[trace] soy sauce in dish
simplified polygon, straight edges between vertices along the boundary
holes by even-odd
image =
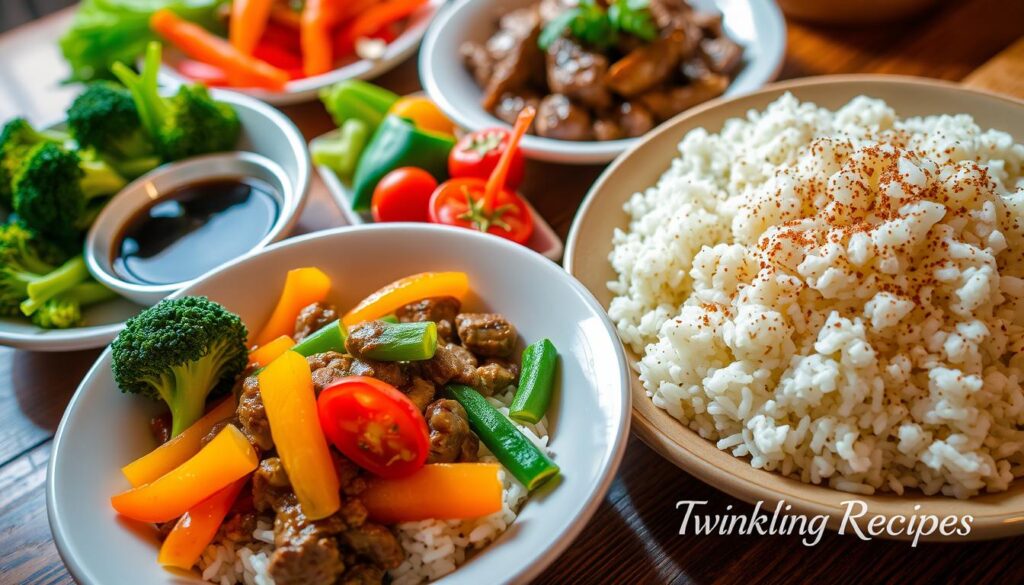
[[[193,279],[225,262],[247,253],[267,235],[277,218],[279,211],[274,188],[266,182],[248,176],[207,180],[184,185],[160,197],[156,202],[140,212],[127,223],[115,249],[114,270],[122,279],[141,284],[171,284]]]

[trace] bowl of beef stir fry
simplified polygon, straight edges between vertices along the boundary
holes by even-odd
[[[570,163],[608,162],[658,125],[692,107],[718,97],[751,91],[774,78],[782,62],[786,28],[776,5],[768,0],[717,1],[713,0],[500,0],[484,2],[460,0],[437,17],[428,32],[420,53],[421,80],[425,89],[452,120],[473,131],[499,122],[510,124],[524,107],[536,107],[537,117],[521,147],[531,158]]]
[[[593,297],[555,264],[512,243],[468,231],[432,226],[375,225],[333,230],[291,240],[224,267],[132,318],[81,384],[58,430],[48,478],[48,511],[57,547],[78,583],[212,583],[277,584],[522,582],[534,577],[568,545],[595,510],[619,465],[628,432],[628,369],[614,329]]]

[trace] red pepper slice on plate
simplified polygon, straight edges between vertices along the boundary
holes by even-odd
[[[318,409],[321,426],[325,434],[340,451],[359,466],[380,477],[395,478],[407,476],[423,466],[429,452],[429,433],[425,419],[414,403],[404,394],[389,384],[370,377],[355,376],[343,378],[322,391],[318,399]]]
[[[472,177],[487,179],[495,169],[501,157],[511,141],[511,133],[503,128],[490,128],[469,133],[459,140],[450,153],[448,163],[449,173],[453,178]],[[517,151],[513,156],[504,187],[515,189],[522,183],[525,169],[525,161],[521,151]]]
[[[536,115],[536,109],[527,107],[519,114],[508,144],[488,180],[476,177],[467,177],[452,179],[440,185],[431,197],[430,216],[431,222],[473,229],[499,236],[521,244],[527,242],[534,231],[534,218],[525,201],[515,191],[504,187],[521,139]]]

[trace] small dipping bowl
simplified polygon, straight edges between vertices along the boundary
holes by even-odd
[[[106,205],[90,229],[86,241],[84,255],[89,270],[96,279],[121,295],[143,305],[151,305],[179,289],[189,285],[205,273],[237,258],[249,255],[286,236],[298,216],[300,197],[284,169],[269,158],[250,152],[231,152],[201,156],[166,165],[138,179],[127,186]],[[115,259],[120,256],[122,243],[128,227],[133,224],[141,214],[188,186],[231,179],[256,180],[270,186],[269,192],[277,207],[276,215],[267,231],[252,248],[238,256],[225,258],[222,262],[183,281],[157,284],[126,278],[115,266]],[[230,237],[230,231],[225,229],[225,237]]]

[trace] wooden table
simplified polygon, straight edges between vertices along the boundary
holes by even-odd
[[[699,537],[678,535],[680,517],[673,504],[680,499],[708,500],[720,511],[729,505],[744,514],[751,508],[698,481],[663,460],[636,439],[631,439],[619,474],[592,521],[565,553],[540,577],[540,582],[694,583],[905,582],[1024,583],[1024,565],[1020,561],[1024,538],[979,543],[910,545],[902,542],[867,541],[829,534],[815,547],[801,546],[798,537]],[[907,23],[860,29],[827,29],[790,22],[783,78],[836,73],[867,72],[920,75],[959,81],[1024,97],[1024,2],[1018,0],[965,0],[944,2],[930,12]],[[0,352],[0,583],[67,583],[72,581],[58,557],[47,523],[44,487],[52,436],[70,396],[99,351],[53,354],[32,353],[2,348]],[[67,70],[53,45],[71,15],[65,11],[0,36],[0,120],[21,114],[38,123],[58,118],[76,90],[57,85]],[[602,169],[533,164],[524,190],[563,239],[586,189]],[[317,180],[298,230],[305,232],[342,224],[341,216]],[[332,127],[318,103],[285,109],[309,138]],[[414,59],[379,80],[400,94],[419,89]]]

